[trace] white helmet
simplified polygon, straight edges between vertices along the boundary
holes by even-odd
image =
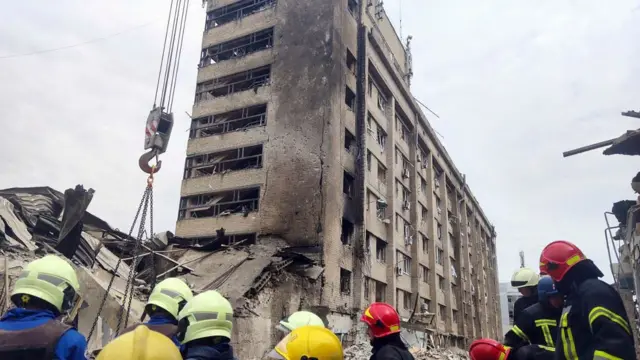
[[[522,288],[526,287],[537,286],[539,280],[539,276],[536,272],[531,269],[527,268],[520,268],[514,273],[511,279],[511,286],[515,288]]]

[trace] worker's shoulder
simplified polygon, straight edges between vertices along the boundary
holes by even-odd
[[[86,338],[79,331],[71,327],[65,331],[62,335],[59,340],[58,345],[66,346],[77,345],[82,346],[86,346]]]
[[[596,278],[591,278],[593,279],[588,279],[581,283],[578,289],[578,294],[582,297],[586,297],[596,295],[601,296],[606,295],[619,296],[619,294],[612,286],[601,280]]]

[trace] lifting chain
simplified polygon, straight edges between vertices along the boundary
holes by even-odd
[[[134,283],[137,267],[140,260],[140,256],[145,230],[145,225],[148,211],[149,213],[149,219],[150,233],[152,237],[154,236],[153,227],[154,218],[153,217],[153,171],[148,178],[146,187],[136,213],[132,224],[128,234],[128,239],[130,239],[136,224],[140,217],[140,222],[137,236],[134,241],[133,258],[124,293],[123,303],[118,315],[118,323],[115,332],[117,334],[128,326],[128,319],[134,292]],[[97,325],[98,320],[106,303],[107,298],[112,287],[123,258],[119,258],[114,269],[112,275],[101,302],[87,338],[87,343],[91,338]],[[156,279],[154,254],[153,250],[150,250],[151,286],[151,290],[155,285]],[[123,320],[124,317],[124,327],[121,328]]]

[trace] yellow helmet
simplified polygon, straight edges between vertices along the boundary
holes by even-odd
[[[537,286],[539,280],[539,276],[536,272],[531,269],[527,268],[520,268],[512,275],[511,282],[511,286],[515,288],[520,288],[533,286]]]
[[[193,293],[187,284],[182,280],[178,278],[167,278],[156,285],[150,295],[146,307],[147,308],[155,306],[162,308],[172,315],[176,320],[178,318],[179,311],[185,306],[187,302],[193,298]]]
[[[320,317],[313,313],[308,311],[299,311],[293,313],[287,318],[279,323],[282,326],[278,328],[287,333],[299,327],[307,325],[321,326],[324,327],[324,323]]]
[[[139,325],[133,331],[126,333],[116,338],[105,346],[98,355],[96,360],[182,360],[182,357],[176,345],[167,337],[158,332],[152,331],[144,325]]]
[[[230,339],[233,327],[233,309],[231,303],[217,291],[210,290],[194,296],[179,313],[179,329],[178,339],[184,344],[197,339],[220,336],[225,337]]]
[[[337,336],[330,330],[322,326],[314,326],[310,325],[300,327],[294,330],[290,333],[277,344],[273,351],[268,354],[268,358],[283,360],[299,360],[305,358],[309,359],[311,358],[319,360],[343,360],[343,351],[341,343]]]
[[[78,279],[74,269],[67,261],[55,255],[47,255],[31,262],[25,267],[15,284],[14,290],[11,294],[11,299],[16,305],[28,303],[31,296],[38,298],[54,306],[58,311],[63,312],[72,308],[80,287]]]

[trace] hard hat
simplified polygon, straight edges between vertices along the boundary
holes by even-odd
[[[230,339],[233,327],[233,309],[231,303],[217,291],[209,290],[197,295],[193,297],[179,313],[179,328],[178,339],[184,344],[197,339],[220,336],[225,337]]]
[[[38,298],[54,306],[58,311],[63,312],[71,309],[73,305],[80,287],[75,271],[71,265],[61,258],[55,255],[47,255],[39,259],[30,262],[24,269],[16,282],[11,298],[16,305],[28,303],[30,296]]]
[[[471,360],[505,360],[508,356],[510,352],[510,348],[505,346],[499,342],[493,339],[486,338],[482,338],[473,341],[469,349],[469,353]]]
[[[299,327],[307,325],[320,326],[325,326],[324,323],[320,317],[313,313],[308,311],[297,311],[292,314],[287,318],[280,321],[280,325],[289,332]]]
[[[559,293],[552,278],[549,276],[544,276],[540,278],[538,285],[538,297],[540,302],[544,302],[548,301],[548,297],[555,295]]]
[[[537,285],[539,280],[539,276],[536,272],[531,269],[527,268],[520,268],[512,274],[511,282],[511,286],[515,288],[519,288],[535,286]]]
[[[193,294],[190,288],[183,280],[176,278],[167,278],[156,285],[150,295],[146,307],[151,307],[156,306],[165,310],[169,313],[176,319],[178,318],[179,311],[185,306],[187,302],[193,298]]]
[[[379,338],[400,332],[400,319],[398,314],[392,306],[386,303],[376,302],[370,305],[364,312],[359,321],[366,323],[371,331],[371,335],[375,338]]]
[[[337,336],[330,330],[322,326],[307,325],[295,329],[279,342],[274,349],[266,356],[269,358],[283,360],[315,359],[320,360],[343,360],[343,351],[341,343]]]
[[[126,333],[116,338],[105,346],[98,355],[96,360],[182,360],[182,357],[176,345],[166,336],[151,330],[146,326],[141,325],[136,327],[133,331]]]
[[[543,250],[540,257],[540,271],[549,275],[553,280],[557,282],[561,281],[570,268],[571,268],[580,262],[587,259],[586,257],[578,247],[567,241],[559,240],[549,243]]]

